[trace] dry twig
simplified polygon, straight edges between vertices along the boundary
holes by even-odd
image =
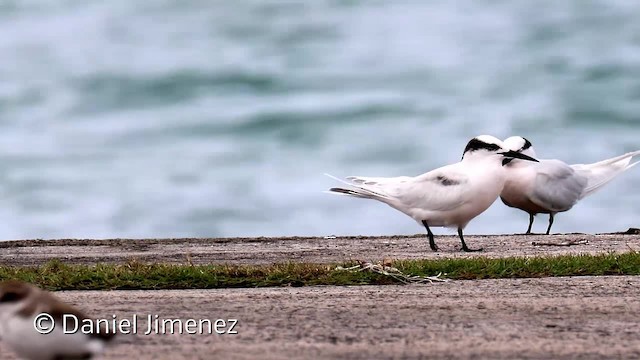
[[[582,240],[569,240],[558,243],[550,242],[532,242],[532,245],[537,246],[564,246],[583,245],[588,244],[588,240],[584,239]]]
[[[368,262],[360,261],[361,264],[346,268],[338,265],[335,270],[342,271],[371,271],[382,275],[389,276],[405,284],[414,283],[419,283],[447,282],[450,280],[440,278],[442,272],[435,276],[419,276],[415,275],[413,276],[404,274],[401,271],[394,267],[383,264],[375,264]]]

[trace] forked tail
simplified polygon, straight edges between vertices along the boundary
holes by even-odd
[[[333,187],[326,191],[325,192],[334,194],[351,196],[361,198],[374,199],[382,201],[391,200],[389,196],[376,189],[375,190],[370,186],[359,184],[351,183],[340,179],[329,174],[325,174],[325,175],[344,184],[349,186],[349,188]]]
[[[369,196],[355,190],[348,189],[336,187],[332,187],[334,188],[330,188],[328,192],[331,192],[346,195],[352,196],[356,197],[369,198]]]
[[[635,151],[616,157],[590,164],[577,164],[571,165],[577,172],[587,177],[588,181],[586,187],[579,198],[583,198],[595,192],[619,175],[637,164],[639,161],[629,164],[634,156],[640,155],[640,151]]]

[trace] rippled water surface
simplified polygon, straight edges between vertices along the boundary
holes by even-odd
[[[539,156],[586,164],[640,148],[640,3],[632,1],[320,1],[39,1],[7,1],[0,4],[0,129],[0,238],[241,236],[385,234],[408,234],[424,232],[413,220],[378,202],[332,196],[321,192],[336,183],[322,174],[386,176],[415,175],[458,160],[468,139],[478,134],[523,135],[532,141]],[[633,169],[556,219],[554,231],[606,232],[640,225],[640,168]],[[504,206],[499,200],[489,210],[471,222],[466,233],[512,233],[526,230],[527,214]],[[547,216],[538,216],[535,231],[544,231]]]

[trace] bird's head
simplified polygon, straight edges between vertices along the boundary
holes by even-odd
[[[537,156],[531,142],[527,139],[523,137],[519,136],[511,136],[503,141],[505,147],[509,150],[513,150],[532,157]]]
[[[19,307],[20,302],[27,298],[34,290],[34,287],[28,283],[16,280],[7,280],[0,283],[0,313]]]
[[[527,139],[523,137],[519,136],[511,136],[503,141],[505,148],[511,151],[514,151],[528,156],[534,158],[537,156],[531,142]],[[508,164],[511,160],[505,159],[505,164],[504,165]]]
[[[531,161],[538,161],[535,158],[514,150],[506,146],[504,142],[495,137],[488,135],[481,135],[475,137],[468,142],[463,153],[462,160],[469,160],[483,158],[494,157],[503,159],[503,166],[515,158]]]

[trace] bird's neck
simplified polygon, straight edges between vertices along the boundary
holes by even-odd
[[[496,158],[489,157],[483,156],[476,156],[472,155],[465,157],[460,161],[467,166],[480,166],[484,167],[491,166],[501,166],[501,163],[498,162]]]

